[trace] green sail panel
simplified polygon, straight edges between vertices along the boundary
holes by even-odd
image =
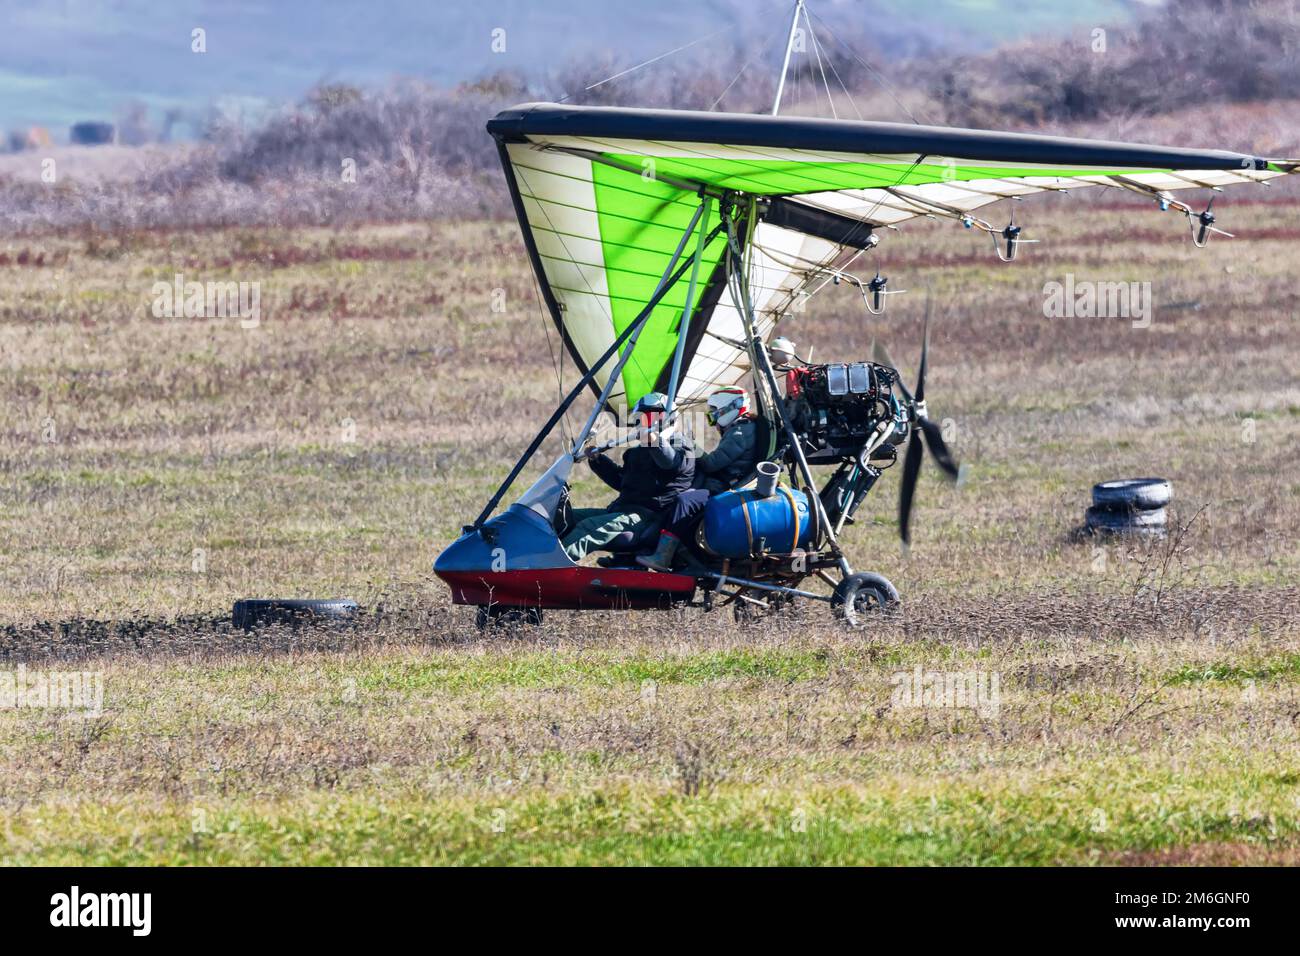
[[[591,168],[614,334],[620,333],[631,324],[650,300],[701,200],[695,195],[629,171],[597,163]],[[630,403],[652,389],[673,357],[690,282],[689,268],[653,311],[640,336],[635,350],[623,371],[623,387]],[[725,250],[726,236],[718,236],[703,249],[692,313],[697,310],[707,281]],[[683,251],[683,261],[694,255],[700,229],[716,224],[719,216],[714,202],[706,215],[710,225],[701,224]]]
[[[655,174],[662,177],[703,183],[710,186],[766,196],[787,196],[855,189],[884,188],[935,183],[1050,176],[1066,178],[1157,172],[1149,169],[1059,169],[1045,170],[1040,167],[965,166],[954,163],[903,163],[799,162],[787,160],[688,158],[654,156],[652,160]],[[618,164],[642,166],[650,161],[645,156],[610,153],[605,157]]]

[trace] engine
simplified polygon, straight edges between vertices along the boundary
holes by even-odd
[[[867,441],[881,421],[894,418],[896,405],[893,389],[898,380],[897,372],[891,367],[868,362],[814,365],[789,370],[786,379],[787,406],[795,429],[804,440],[809,450],[841,455],[855,455]]]

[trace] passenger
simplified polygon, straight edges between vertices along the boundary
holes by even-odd
[[[795,343],[787,337],[781,336],[774,339],[768,347],[768,353],[775,372],[784,372],[804,364],[797,355]]]
[[[619,492],[618,497],[605,508],[574,509],[574,527],[563,537],[562,546],[572,561],[579,562],[590,552],[604,547],[625,531],[634,531],[671,507],[679,494],[691,488],[695,472],[696,458],[693,442],[671,425],[661,429],[668,398],[661,393],[651,392],[642,397],[634,406],[633,417],[646,432],[644,444],[630,448],[624,453],[622,466],[590,447],[585,452],[589,466],[607,484]]]
[[[694,488],[678,493],[672,503],[672,512],[660,535],[656,550],[651,554],[636,556],[637,563],[654,570],[669,571],[680,543],[698,522],[710,497],[731,489],[754,473],[758,462],[758,423],[749,408],[749,396],[743,388],[731,387],[715,391],[708,399],[707,420],[721,432],[721,439],[715,450],[696,458]]]

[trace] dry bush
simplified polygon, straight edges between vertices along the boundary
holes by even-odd
[[[365,93],[348,87],[319,87],[301,104],[286,109],[255,131],[216,121],[207,131],[207,142],[198,148],[154,149],[126,175],[64,179],[55,186],[0,177],[0,213],[12,233],[37,233],[84,227],[105,231],[204,226],[317,224],[424,219],[463,219],[505,215],[510,207],[496,167],[495,147],[482,128],[486,118],[523,95],[518,85],[499,77],[495,83],[446,91],[415,82],[402,82],[382,91]],[[355,180],[344,177],[344,163],[355,166]]]
[[[1060,41],[1031,41],[1010,46],[985,56],[957,58],[939,66],[936,80],[934,63],[913,63],[906,72],[913,83],[928,84],[944,122],[961,127],[1011,123],[1031,127],[1053,122],[1086,121],[1117,115],[1151,115],[1210,104],[1267,101],[1295,88],[1300,78],[1300,21],[1295,0],[1266,0],[1245,4],[1230,0],[1180,0],[1148,12],[1131,25],[1107,30],[1105,52],[1094,52],[1088,32]]]

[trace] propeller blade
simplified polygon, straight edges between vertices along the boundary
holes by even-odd
[[[915,393],[915,402],[921,404],[924,400],[924,388],[928,359],[929,329],[932,306],[932,298],[927,290],[926,308],[923,327],[923,343]]]
[[[930,419],[922,419],[919,423],[925,435],[925,444],[935,461],[950,480],[957,481],[960,471],[959,467],[942,437],[942,429]]]
[[[900,535],[904,545],[910,545],[910,518],[916,485],[922,460],[922,442],[920,432],[914,429],[909,438],[904,464],[899,506],[899,523]]]
[[[919,366],[915,391],[915,402],[920,403],[924,402],[925,388],[925,382],[928,360],[928,345],[929,341],[928,322],[927,318],[923,340],[923,344]]]

